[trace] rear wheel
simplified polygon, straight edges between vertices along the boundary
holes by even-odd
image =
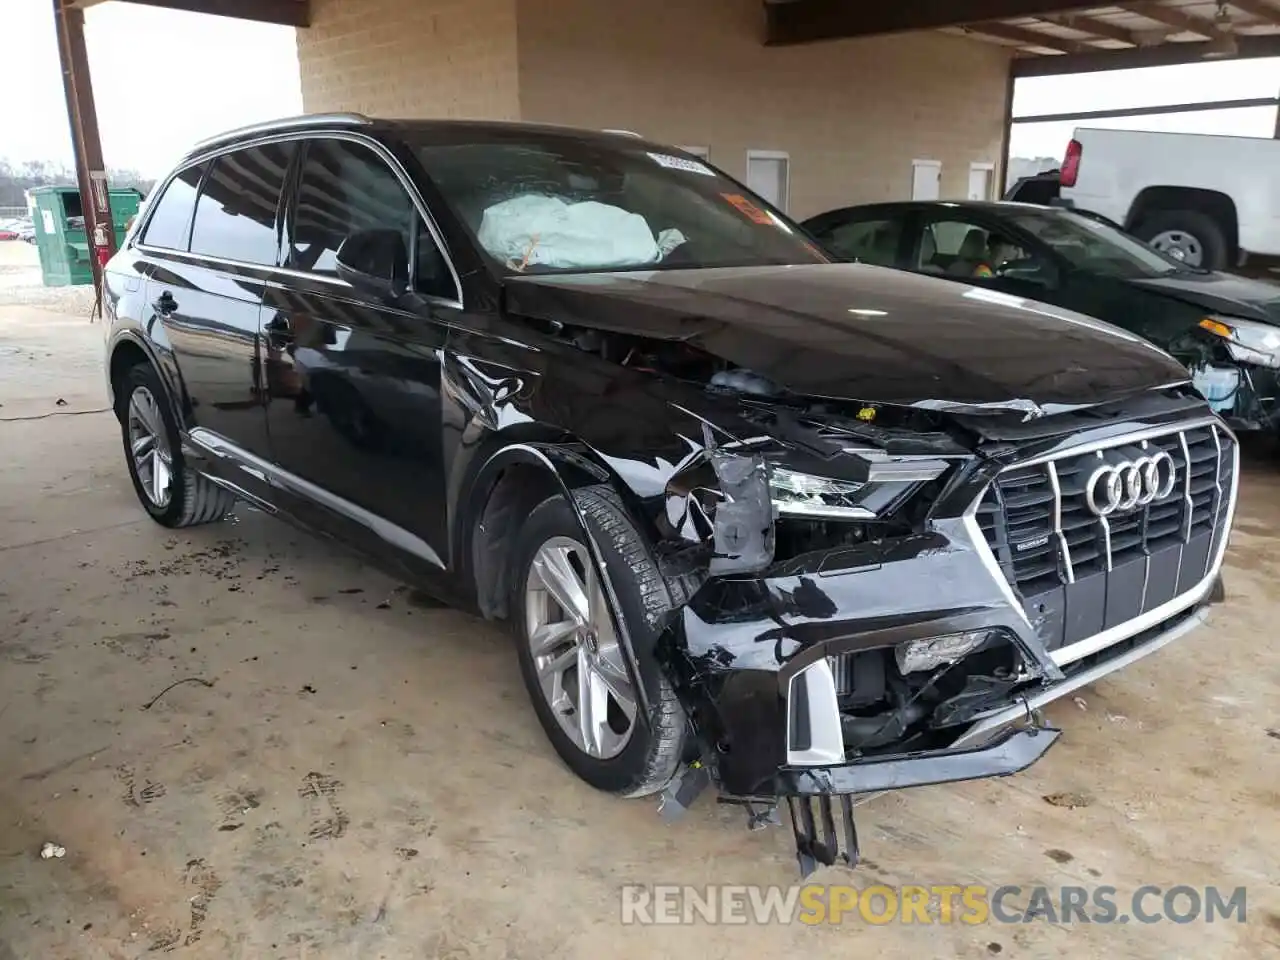
[[[183,457],[175,418],[170,408],[164,386],[156,372],[149,364],[138,364],[127,371],[115,387],[126,460],[138,499],[153,519],[167,527],[184,527],[223,519],[235,505],[234,496],[205,477],[188,468]]]
[[[687,733],[685,716],[672,687],[648,651],[663,618],[672,605],[670,593],[647,548],[610,488],[596,486],[573,494],[604,559],[608,584],[618,602],[615,610],[603,575],[593,562],[581,527],[571,505],[559,495],[543,502],[530,514],[517,538],[513,567],[511,609],[522,675],[542,727],[561,758],[579,777],[600,790],[637,797],[661,790],[677,770]],[[657,692],[646,715],[611,614],[620,616],[638,653],[636,668],[646,688]]]
[[[1158,250],[1190,266],[1216,270],[1225,268],[1228,256],[1228,244],[1225,231],[1213,217],[1196,210],[1157,211],[1145,217],[1135,231],[1136,235]]]

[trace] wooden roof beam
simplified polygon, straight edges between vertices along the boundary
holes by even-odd
[[[1087,9],[1099,6],[1099,0],[917,0],[905,3],[858,3],[847,0],[787,0],[780,2],[765,0],[766,24],[766,45],[789,45],[843,38],[871,36],[917,30],[924,30]]]
[[[1037,18],[1095,36],[1113,40],[1135,47],[1141,45],[1135,34],[1124,27],[1091,16],[1074,14],[1062,14]]]
[[[966,31],[1015,43],[1023,47],[1034,47],[1054,50],[1064,53],[1081,53],[1096,49],[1082,42],[999,22],[982,22],[963,25]]]
[[[1280,9],[1262,0],[1230,0],[1229,6],[1252,16],[1267,23],[1280,24]]]
[[[129,2],[146,6],[222,16],[237,19],[299,27],[310,26],[310,0],[125,0]],[[75,6],[90,6],[102,0],[75,0]]]
[[[1103,50],[1095,48],[1092,53],[1073,55],[1014,57],[1011,73],[1016,77],[1046,76],[1162,66],[1200,62],[1210,51],[1211,45],[1208,41],[1163,43],[1125,50]],[[1280,34],[1259,36],[1242,35],[1237,37],[1238,52],[1230,59],[1249,59],[1280,56]]]
[[[1192,33],[1209,39],[1215,35],[1215,27],[1211,21],[1184,13],[1180,10],[1168,7],[1152,0],[1122,4],[1124,8],[1143,17],[1163,24],[1172,28],[1178,33]]]

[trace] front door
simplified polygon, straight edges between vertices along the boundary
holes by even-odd
[[[1060,271],[1055,261],[1041,249],[996,223],[960,212],[940,212],[921,219],[908,267],[914,271],[941,276],[1017,296],[1049,303],[1057,303],[1061,300]]]
[[[312,526],[332,529],[370,553],[381,554],[420,577],[439,572],[447,556],[447,530],[442,457],[440,380],[441,354],[459,296],[453,277],[405,184],[373,145],[352,139],[319,137],[306,141],[294,197],[288,212],[290,281],[268,287],[263,306],[268,429],[280,482],[295,494],[291,508]],[[382,297],[339,276],[338,250],[347,239],[370,229],[400,234],[410,288],[401,297]]]

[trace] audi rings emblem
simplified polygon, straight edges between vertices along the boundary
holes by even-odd
[[[1147,505],[1171,495],[1176,483],[1176,466],[1171,456],[1165,451],[1151,456],[1145,456],[1132,460],[1102,465],[1090,475],[1086,488],[1086,498],[1089,508],[1096,516],[1105,517],[1117,512],[1123,512]]]

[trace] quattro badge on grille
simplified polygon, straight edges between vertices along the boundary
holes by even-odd
[[[1145,506],[1170,495],[1176,484],[1176,466],[1171,456],[1163,451],[1152,456],[1147,456],[1100,465],[1089,477],[1086,487],[1086,501],[1089,508],[1096,516],[1103,517]]]

